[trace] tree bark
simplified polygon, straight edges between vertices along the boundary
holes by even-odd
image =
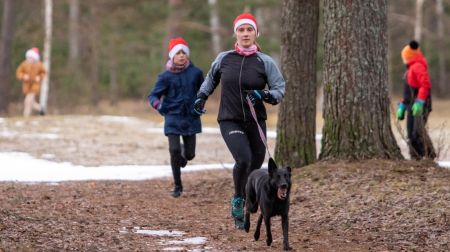
[[[12,84],[11,72],[12,72],[11,60],[12,60],[11,54],[12,50],[12,43],[14,35],[15,4],[15,0],[4,0],[3,7],[3,15],[1,36],[0,47],[0,113],[8,113],[9,101],[9,95]]]
[[[47,109],[47,104],[49,89],[50,81],[51,65],[52,33],[52,24],[53,0],[45,0],[45,36],[43,57],[43,63],[47,73],[43,79],[40,94],[40,105],[45,112]]]
[[[298,167],[313,163],[316,159],[315,131],[316,125],[315,121],[316,109],[316,57],[319,23],[319,1],[313,0],[286,0],[283,2],[281,27],[282,41],[281,64],[286,82],[286,92],[284,101],[280,105],[277,128],[277,139],[275,151],[275,157],[278,163],[295,167]]]
[[[390,103],[387,84],[388,76],[387,65],[387,0],[374,1],[324,0],[324,21],[325,25],[324,44],[324,74],[323,78],[324,96],[324,121],[322,145],[320,159],[334,159],[355,160],[375,158],[394,159],[402,158],[400,150],[393,135],[391,128],[389,108]]]

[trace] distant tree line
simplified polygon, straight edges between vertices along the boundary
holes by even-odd
[[[166,56],[166,43],[171,36],[182,36],[189,42],[192,52],[192,61],[206,72],[217,50],[231,49],[233,44],[232,23],[236,15],[244,11],[249,11],[255,14],[261,28],[261,35],[258,41],[264,51],[272,56],[281,63],[280,55],[281,35],[281,14],[283,1],[271,0],[222,1],[218,0],[154,0],[150,1],[130,0],[58,0],[53,2],[53,25],[51,63],[52,69],[49,90],[49,108],[72,108],[79,104],[90,104],[94,106],[101,100],[110,100],[111,105],[124,98],[144,99],[162,69]],[[0,7],[2,15],[1,21],[2,33],[0,49],[0,111],[6,112],[9,102],[18,102],[22,100],[21,87],[14,75],[15,69],[24,58],[25,50],[36,45],[42,50],[44,45],[44,0],[4,0]],[[450,38],[444,34],[450,34],[450,0],[429,0],[421,7],[422,19],[421,46],[429,61],[431,78],[436,96],[448,97],[450,93],[449,76],[445,75],[450,69]],[[389,89],[399,93],[402,82],[401,78],[404,68],[400,59],[400,49],[414,37],[417,12],[416,1],[406,0],[388,1],[388,33]],[[324,46],[317,46],[317,62],[318,84],[322,78]],[[319,45],[323,41],[324,32],[320,27],[318,34]],[[319,24],[323,26],[323,16]]]

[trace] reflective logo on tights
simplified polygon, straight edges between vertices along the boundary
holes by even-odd
[[[242,131],[238,130],[234,130],[232,131],[231,132],[230,130],[229,135],[236,134],[246,134]]]

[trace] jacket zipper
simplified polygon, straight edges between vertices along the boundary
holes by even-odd
[[[246,116],[244,108],[243,96],[242,93],[241,78],[243,66],[246,56],[244,55],[242,60],[241,63],[240,71],[239,76],[239,87],[241,103],[241,106],[244,118],[244,122],[246,122]]]

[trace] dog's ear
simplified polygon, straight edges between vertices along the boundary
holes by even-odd
[[[277,166],[274,160],[272,159],[274,158],[269,158],[268,167],[268,171],[270,176],[277,170]]]
[[[287,166],[286,169],[289,173],[290,175],[292,171],[292,170],[290,166]]]

